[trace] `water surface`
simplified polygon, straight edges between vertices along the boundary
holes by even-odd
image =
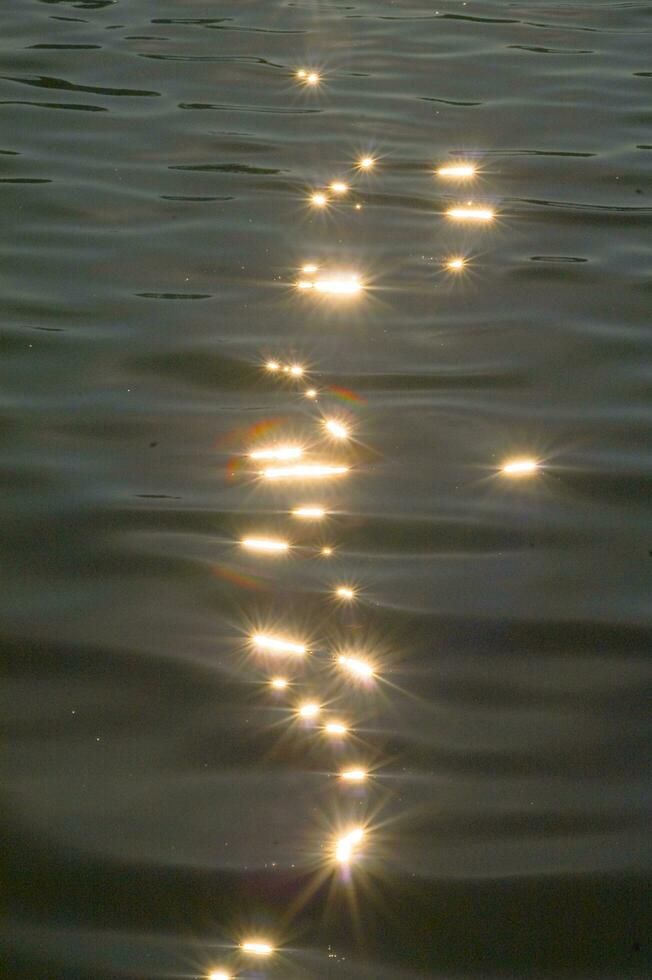
[[[429,978],[648,976],[649,758],[650,430],[651,8],[644,2],[336,2],[9,0],[3,8],[0,167],[3,225],[3,644],[9,669],[5,694],[10,916],[1,929],[9,951],[8,978],[197,977],[225,963],[242,977],[419,980]],[[239,460],[261,433],[306,438],[330,411],[347,418],[356,430],[349,475],[313,492],[261,484]],[[349,794],[336,785],[339,752],[293,721],[287,708],[305,693],[319,694],[356,722],[358,751],[376,770],[371,785]],[[324,654],[297,672],[290,697],[272,695],[246,637],[262,625],[306,637]],[[338,304],[295,292],[297,269],[306,261],[358,270],[370,287],[359,300]],[[443,215],[468,192],[432,176],[435,167],[459,156],[477,161],[472,197],[497,211],[490,227],[459,227]],[[369,826],[368,848],[348,883],[326,866],[334,828],[353,818]],[[371,691],[337,686],[325,655],[350,646],[374,654],[381,675]],[[261,531],[288,534],[297,546],[286,560],[242,553],[239,537]],[[269,962],[238,961],[232,947],[251,933],[271,936],[283,950]],[[353,192],[325,214],[307,206],[309,192],[339,177],[355,180]],[[532,455],[545,464],[534,480],[509,481],[496,473],[505,458]],[[286,511],[318,498],[334,512],[323,526],[296,526]],[[305,382],[265,372],[268,357],[311,368]],[[353,606],[334,603],[331,589],[342,582],[361,587]],[[310,91],[292,77],[303,66],[320,68],[324,82]],[[372,173],[354,176],[355,158],[371,151],[379,160]],[[441,264],[458,253],[470,260],[463,275],[450,275]]]

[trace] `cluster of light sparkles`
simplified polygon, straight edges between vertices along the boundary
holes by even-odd
[[[348,473],[349,466],[335,462],[297,462],[304,454],[304,447],[293,444],[280,444],[250,451],[251,460],[287,464],[270,466],[260,470],[263,478],[270,481],[326,479]],[[322,270],[316,262],[306,262],[301,268],[302,277],[295,283],[297,289],[335,297],[357,296],[365,287],[359,275],[352,271]],[[266,633],[256,633],[250,638],[254,648],[265,653],[302,657],[309,652],[305,643]],[[355,826],[333,840],[333,859],[339,865],[348,866],[356,857],[367,832],[363,826]],[[462,222],[491,222],[496,215],[492,208],[467,201],[445,211],[447,218]],[[341,654],[335,657],[335,664],[356,681],[369,681],[377,675],[374,665],[361,657]],[[327,208],[333,197],[344,197],[351,189],[346,181],[337,178],[323,188],[312,192],[308,200],[315,209]],[[459,159],[435,169],[436,177],[451,181],[465,181],[474,178],[478,171],[473,163]],[[240,543],[247,550],[265,553],[281,553],[290,551],[289,541],[264,537],[246,537]],[[508,476],[520,477],[534,474],[540,466],[536,459],[512,459],[501,466],[500,472]],[[326,508],[320,504],[302,504],[288,512],[295,518],[308,521],[321,520],[328,514]],[[338,418],[326,417],[321,420],[325,432],[336,441],[350,439],[350,427]],[[313,699],[299,703],[292,709],[296,717],[304,721],[314,721],[322,714],[322,705]],[[242,953],[258,957],[270,956],[275,950],[270,943],[257,939],[243,941],[239,948]],[[363,784],[370,774],[359,765],[339,770],[338,778],[344,784]],[[302,377],[305,368],[298,364],[285,364],[271,358],[265,365],[268,372]],[[326,736],[343,737],[349,733],[349,727],[341,719],[321,723],[320,729]],[[294,75],[305,86],[318,86],[321,80],[318,72],[300,68]],[[443,261],[442,265],[451,272],[461,272],[467,265],[467,259],[457,254]],[[348,585],[339,585],[332,590],[335,597],[351,602],[356,596],[356,590]],[[369,154],[358,158],[354,167],[359,171],[371,171],[377,160]],[[285,691],[289,685],[287,677],[273,676],[267,682],[274,691]],[[231,980],[231,973],[214,969],[207,980]],[[305,398],[315,399],[319,393],[314,387],[304,391]],[[332,546],[324,545],[318,551],[323,557],[333,554]],[[363,205],[356,202],[355,207],[359,211]]]

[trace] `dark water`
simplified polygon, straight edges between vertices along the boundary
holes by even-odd
[[[242,977],[407,980],[429,977],[644,977],[651,967],[646,895],[649,864],[649,587],[652,564],[649,368],[652,8],[645,2],[412,2],[4,0],[0,97],[3,261],[3,644],[7,656],[5,773],[8,796],[8,978],[194,977],[221,966]],[[240,456],[266,439],[314,437],[318,417],[333,412],[353,423],[356,441],[329,454],[351,462],[349,474],[313,488],[265,484]],[[297,686],[280,695],[265,687],[269,660],[251,651],[246,638],[260,628],[307,639],[316,652],[289,672]],[[306,260],[358,270],[370,288],[349,302],[296,293],[297,270]],[[295,721],[288,709],[310,693],[356,725],[348,750]],[[332,836],[353,819],[368,828],[362,852],[347,876],[332,867]],[[353,648],[371,656],[379,671],[373,684],[356,688],[328,662],[333,651]],[[288,558],[248,555],[236,544],[244,534],[285,533],[296,546]],[[496,210],[494,223],[459,227],[442,213],[468,196]],[[306,205],[309,191],[344,175],[354,190],[324,214]],[[481,169],[470,190],[432,176],[436,165],[469,156]],[[511,481],[496,469],[514,455],[532,455],[544,464],[537,476]],[[241,958],[233,947],[253,934],[283,947],[269,961]],[[371,766],[374,779],[358,789],[336,783],[341,759]],[[335,512],[319,526],[287,517],[288,507],[317,500]],[[308,381],[265,374],[268,357],[310,365]],[[322,69],[323,84],[311,91],[292,77],[302,65]],[[372,173],[355,176],[351,164],[370,151],[379,159]],[[361,588],[353,605],[332,600],[340,582]],[[441,268],[452,253],[471,259],[461,276]]]

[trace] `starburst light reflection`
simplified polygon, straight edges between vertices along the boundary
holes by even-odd
[[[252,636],[251,641],[256,648],[273,653],[297,655],[302,656],[307,653],[307,649],[305,645],[288,640],[284,638],[257,633]]]

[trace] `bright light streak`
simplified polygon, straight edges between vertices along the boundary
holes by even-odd
[[[277,553],[286,552],[290,549],[288,542],[276,539],[262,538],[244,538],[241,543],[243,547],[249,550],[270,553]]]
[[[291,479],[296,478],[301,479],[324,478],[343,474],[349,471],[347,466],[322,464],[296,464],[291,466],[281,467],[270,467],[263,471],[264,478],[272,480],[279,479]]]
[[[300,280],[297,284],[298,289],[310,289],[314,288],[314,282],[309,280]]]
[[[324,726],[324,730],[327,734],[332,735],[344,735],[348,733],[348,728],[343,723],[337,722],[329,722]]]
[[[308,519],[321,519],[327,514],[324,508],[320,506],[302,506],[296,508],[292,511],[292,515],[299,518]]]
[[[450,270],[455,271],[460,271],[464,268],[466,264],[465,259],[460,257],[458,257],[449,259],[446,263],[446,267]]]
[[[329,433],[338,439],[345,439],[349,437],[349,431],[347,426],[334,419],[324,420],[324,426]]]
[[[289,367],[289,373],[293,376],[298,377],[302,376],[304,372],[304,368],[300,365],[294,364]]]
[[[302,705],[298,708],[298,714],[301,718],[308,719],[315,718],[319,713],[321,709],[319,704],[313,702],[309,702]]]
[[[364,829],[359,827],[353,829],[347,834],[343,836],[336,841],[335,854],[335,858],[338,863],[345,864],[349,863],[354,853],[356,846],[361,842],[364,837]]]
[[[374,167],[376,160],[370,156],[366,156],[359,159],[357,164],[358,168],[364,170],[368,170]]]
[[[308,74],[306,70],[302,69],[301,69],[296,72],[296,76],[297,78],[302,80],[306,78]]]
[[[349,274],[347,275],[337,275],[315,280],[313,284],[314,288],[319,292],[324,294],[349,296],[358,294],[362,289],[362,284],[359,279],[355,274]]]
[[[315,85],[319,84],[320,80],[320,75],[316,72],[311,72],[307,74],[306,80],[307,84],[311,85]]]
[[[268,360],[265,366],[267,370],[271,372],[275,372],[280,370],[280,365],[277,361],[273,360]]]
[[[324,207],[328,202],[328,198],[324,193],[320,192],[316,192],[311,195],[310,202],[316,207]]]
[[[274,677],[270,682],[272,687],[277,690],[282,690],[288,687],[288,682],[285,678],[279,677]]]
[[[352,600],[355,596],[355,592],[352,588],[345,586],[341,586],[335,589],[335,593],[338,597],[349,600]]]
[[[306,390],[305,395],[307,398],[312,399],[316,398],[317,394],[317,393],[316,389],[312,388]]]
[[[246,941],[241,944],[241,950],[244,952],[256,955],[265,956],[269,955],[274,951],[272,946],[268,943],[256,941]]]
[[[349,189],[349,185],[342,181],[334,181],[329,185],[332,192],[339,195],[342,195],[347,193]]]
[[[252,451],[249,455],[251,459],[258,460],[288,460],[300,458],[303,454],[303,450],[300,446],[286,445],[280,445],[258,450]]]
[[[324,556],[331,556],[333,553],[333,548],[328,546],[326,546],[321,549],[321,554]]]
[[[343,781],[359,783],[365,781],[367,777],[367,772],[359,768],[354,768],[345,770],[340,773],[340,777]]]
[[[308,649],[302,644],[280,638],[262,634],[255,634],[252,638],[252,643],[260,649],[275,653],[286,653],[296,655],[305,655]]]
[[[309,263],[302,266],[302,271],[307,274],[311,274],[318,271],[319,266],[313,263]]]
[[[503,465],[502,470],[503,474],[517,476],[530,475],[538,470],[539,465],[537,461],[532,459],[522,459],[512,461]]]
[[[476,169],[474,165],[470,164],[456,164],[452,165],[445,165],[437,169],[436,173],[441,177],[462,178],[466,178],[473,177],[476,173]]]
[[[211,971],[208,975],[207,980],[231,980],[231,974],[221,970]]]
[[[446,212],[447,216],[454,219],[459,220],[491,221],[494,217],[494,212],[491,208],[486,208],[467,206],[461,207],[453,207]]]
[[[344,655],[339,655],[338,662],[350,673],[361,678],[369,678],[374,676],[374,668],[368,663],[361,659]]]

